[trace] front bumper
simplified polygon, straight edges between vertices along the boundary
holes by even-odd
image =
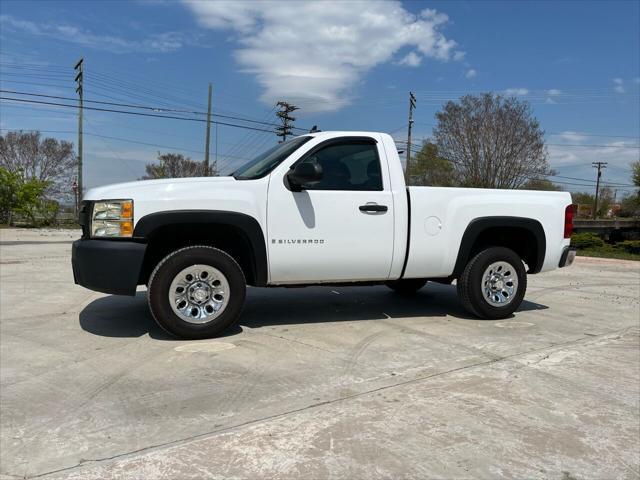
[[[576,254],[576,248],[568,246],[569,247],[565,247],[562,253],[560,261],[558,265],[560,268],[570,266],[573,262],[575,258]]]
[[[74,242],[72,248],[72,264],[75,283],[89,289],[105,293],[124,295],[135,295],[146,249],[146,244],[129,241],[88,239],[82,239]]]

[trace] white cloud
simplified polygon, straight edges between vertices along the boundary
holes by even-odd
[[[547,95],[552,96],[557,96],[562,94],[562,91],[558,89],[548,89],[550,90],[546,90]]]
[[[595,142],[593,138],[575,131],[566,131],[561,133],[550,135],[548,149],[551,167],[560,167],[568,165],[584,165],[589,167],[593,161],[601,161],[608,162],[611,166],[628,169],[631,162],[639,160],[640,150],[632,148],[638,145],[633,141],[610,141],[604,142],[599,140]],[[606,148],[592,146],[588,143],[596,143]]]
[[[398,65],[410,66],[411,67],[416,67],[420,65],[422,61],[422,57],[420,56],[416,53],[412,51],[413,52],[410,52],[398,62]]]
[[[465,77],[468,79],[470,79],[476,77],[477,73],[475,69],[470,69],[465,73]]]
[[[556,145],[548,145],[549,161],[552,168],[573,165],[579,166],[583,165],[590,166],[591,162],[600,161],[606,162],[610,165],[618,168],[629,169],[629,165],[633,162],[639,160],[638,150],[633,148],[626,148],[630,144],[620,145],[608,145],[615,148],[596,148],[586,145],[580,147]]]
[[[633,83],[640,84],[640,77],[635,77],[633,81],[635,82]]]
[[[510,88],[503,91],[504,95],[509,96],[526,96],[529,92],[529,90],[525,88]]]
[[[458,61],[460,61],[464,59],[466,55],[466,52],[460,51],[456,51],[453,55],[453,60]]]
[[[61,25],[55,25],[47,23],[38,23],[19,19],[9,15],[0,15],[0,26],[8,31],[16,32],[17,31],[33,35],[50,38],[75,44],[90,48],[118,53],[166,53],[178,50],[184,45],[193,43],[192,39],[179,32],[165,32],[157,34],[151,34],[144,38],[136,40],[110,35],[98,35],[69,24]]]
[[[569,143],[581,143],[586,141],[590,138],[578,132],[572,131],[565,131],[560,133],[551,135],[551,139],[555,142],[562,141]]]
[[[614,78],[613,81],[614,85],[614,90],[616,93],[620,93],[622,94],[626,92],[624,85],[624,82],[622,78]]]
[[[279,99],[286,99],[309,111],[328,111],[335,110],[347,104],[350,89],[359,82],[366,73],[376,66],[392,61],[401,49],[410,48],[410,53],[395,62],[408,66],[417,66],[426,58],[444,61],[463,58],[462,52],[456,51],[456,42],[445,37],[441,31],[449,18],[444,14],[427,8],[416,16],[404,9],[399,1],[392,0],[364,1],[312,1],[291,3],[270,1],[225,1],[207,2],[195,0],[183,0],[203,27],[219,30],[231,30],[235,35],[231,38],[238,46],[234,54],[243,71],[254,75],[263,89],[261,100],[269,104]]]

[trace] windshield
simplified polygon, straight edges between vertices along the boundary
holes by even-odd
[[[262,153],[236,170],[232,175],[236,180],[247,180],[260,178],[266,175],[302,145],[311,139],[311,136],[303,136],[294,138],[288,141],[281,143]]]

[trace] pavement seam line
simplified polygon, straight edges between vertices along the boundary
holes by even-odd
[[[143,453],[147,453],[188,443],[197,440],[215,436],[245,427],[263,423],[316,408],[369,395],[382,391],[413,384],[454,373],[478,367],[489,366],[504,361],[509,361],[515,358],[546,351],[569,345],[583,344],[588,345],[606,338],[618,339],[636,327],[630,326],[622,329],[595,336],[585,336],[575,339],[524,352],[516,353],[499,358],[476,363],[403,381],[350,395],[320,402],[284,412],[279,413],[187,437],[158,444],[107,457],[95,459],[82,459],[78,464],[23,478],[40,478],[54,474],[83,468],[91,464],[107,463],[116,459],[132,457]]]

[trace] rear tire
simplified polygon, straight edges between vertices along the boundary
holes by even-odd
[[[475,255],[469,262],[457,282],[457,290],[460,301],[466,310],[475,316],[484,319],[502,319],[508,317],[520,306],[526,292],[527,280],[527,275],[522,261],[518,255],[510,249],[502,247],[491,247]]]
[[[165,257],[156,267],[150,277],[148,289],[148,304],[153,317],[160,327],[172,335],[184,339],[197,339],[210,338],[218,335],[238,320],[242,310],[246,293],[246,281],[242,270],[234,259],[224,251],[209,246],[192,246],[177,250]]]
[[[419,290],[427,283],[427,279],[401,279],[399,280],[391,281],[386,283],[386,286],[393,290],[397,293],[407,295],[415,294]]]

